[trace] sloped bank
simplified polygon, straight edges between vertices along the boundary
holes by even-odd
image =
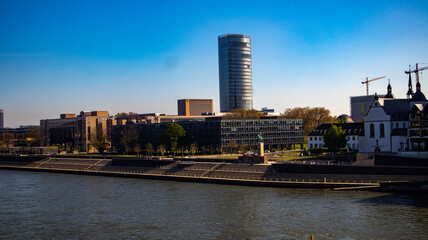
[[[63,173],[137,178],[193,182],[272,187],[299,188],[310,188],[344,190],[399,191],[428,192],[428,175],[414,175],[410,177],[403,175],[383,175],[381,179],[375,175],[369,175],[377,172],[368,172],[366,168],[352,168],[352,166],[328,166],[293,164],[254,165],[218,162],[199,162],[195,159],[184,161],[175,161],[171,159],[164,160],[140,158],[99,158],[93,159],[80,157],[76,158],[45,156],[35,158],[29,157],[0,157],[0,168],[7,169]],[[367,173],[362,175],[361,171]]]

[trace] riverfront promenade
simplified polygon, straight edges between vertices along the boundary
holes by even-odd
[[[358,173],[348,174],[340,173],[340,169],[335,173],[314,172],[314,166],[307,166],[308,172],[293,172],[294,170],[284,170],[285,164],[264,164],[256,165],[234,163],[216,162],[176,161],[171,159],[161,160],[153,160],[137,158],[99,158],[42,156],[36,158],[30,157],[15,157],[0,156],[0,168],[5,169],[81,174],[108,176],[141,178],[167,180],[197,182],[241,185],[256,186],[306,188],[317,188],[337,190],[359,190],[382,191],[418,191],[426,192],[428,184],[428,174],[419,173],[410,175],[402,174],[372,174]]]

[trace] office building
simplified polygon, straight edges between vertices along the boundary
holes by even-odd
[[[248,146],[257,149],[258,139],[257,135],[261,134],[266,149],[283,149],[294,145],[303,143],[303,124],[301,119],[287,119],[280,117],[273,116],[271,117],[263,117],[260,119],[245,119],[235,120],[222,117],[208,117],[204,120],[184,120],[175,122],[182,126],[186,133],[184,142],[188,145],[196,141],[199,147],[208,147],[214,151],[219,152],[233,144],[240,146]],[[118,125],[113,127],[112,136],[112,147],[123,151],[124,147],[121,140],[127,128],[135,128],[139,136],[138,145],[143,146],[150,142],[155,147],[160,144],[160,136],[167,123],[163,123],[147,124],[138,124]]]
[[[83,112],[83,111],[77,116],[74,114],[61,114],[59,119],[46,119],[40,121],[41,135],[41,146],[58,146],[62,149],[68,151],[91,152],[96,152],[93,146],[99,133],[100,134],[105,135],[109,141],[111,137],[111,129],[113,125],[116,125],[116,121],[110,117],[108,111],[101,111]]]
[[[219,68],[220,98],[220,112],[229,112],[234,109],[244,110],[253,109],[252,74],[251,43],[249,36],[240,34],[227,34],[218,36]]]
[[[4,113],[3,109],[0,109],[0,128],[4,128]]]
[[[199,116],[208,113],[213,113],[213,100],[211,99],[181,99],[179,100],[178,101],[178,115],[181,116]]]

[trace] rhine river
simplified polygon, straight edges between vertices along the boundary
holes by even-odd
[[[314,239],[428,239],[428,195],[401,195],[385,193],[292,189],[235,186],[136,179],[4,170],[0,170],[0,239],[310,239],[310,235],[314,234]]]

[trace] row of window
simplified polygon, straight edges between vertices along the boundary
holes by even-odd
[[[317,141],[317,140],[322,141],[322,137],[309,137],[309,140],[312,141],[312,140]],[[352,138],[348,136],[347,139],[349,141],[352,139],[354,142],[356,138],[354,137],[356,136],[352,136]]]

